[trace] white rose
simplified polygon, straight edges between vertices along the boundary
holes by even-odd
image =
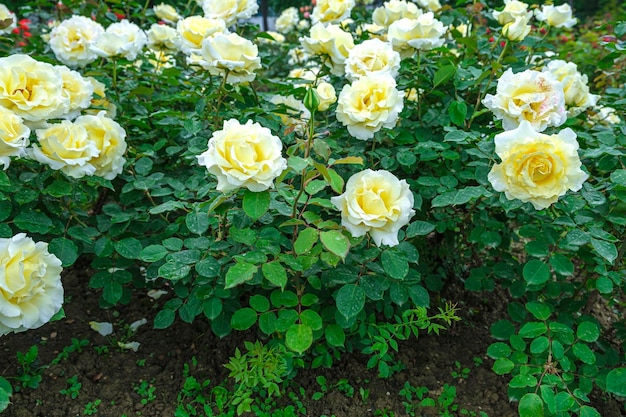
[[[0,336],[10,333],[39,328],[50,320],[60,309],[63,303],[63,289],[61,281],[62,263],[55,255],[48,253],[48,244],[43,242],[35,242],[24,234],[20,233],[10,238],[0,238]]]
[[[391,24],[388,30],[388,40],[396,51],[404,58],[412,56],[416,50],[431,50],[439,47],[443,45],[445,41],[444,36],[448,28],[441,22],[434,18],[432,11],[419,16],[417,19],[411,19],[403,18]]]
[[[331,24],[325,25],[321,23],[316,23],[310,30],[309,37],[304,37],[300,39],[302,45],[305,51],[312,54],[320,56],[327,55],[330,59],[324,61],[334,75],[343,75],[345,70],[344,65],[345,61],[349,54],[349,52],[354,46],[354,41],[350,33],[344,31],[337,25]]]
[[[125,140],[126,134],[125,130],[116,122],[106,116],[104,110],[95,115],[86,115],[78,117],[74,123],[79,126],[82,126],[87,132],[90,139],[98,150],[98,155],[89,160],[90,164],[95,167],[94,175],[110,180],[114,179],[116,176],[122,172],[125,161],[124,155],[127,147]]]
[[[346,76],[351,82],[359,78],[364,75],[371,74],[388,74],[394,78],[397,76],[400,66],[401,57],[392,47],[390,43],[374,38],[357,45],[349,52],[349,55],[345,62],[345,70]]]
[[[288,53],[289,57],[288,65],[293,66],[301,65],[305,63],[311,59],[311,54],[305,50],[301,47],[297,47],[290,49]]]
[[[331,197],[331,201],[337,209],[341,211],[342,225],[350,232],[353,237],[359,237],[369,233],[377,246],[385,245],[392,246],[398,245],[398,231],[407,224],[415,213],[413,209],[414,199],[406,180],[400,180],[388,171],[383,170],[375,171],[367,169],[350,177],[346,184],[345,192],[339,196]]]
[[[25,125],[20,117],[7,108],[0,106],[0,163],[6,171],[10,164],[10,157],[22,157],[26,155],[25,150],[29,143],[30,129]]]
[[[328,109],[330,105],[336,102],[337,100],[336,92],[334,88],[330,83],[326,82],[320,82],[315,89],[319,102],[317,109],[319,111],[324,111]]]
[[[563,85],[565,104],[567,107],[569,117],[574,117],[590,107],[595,106],[600,97],[589,93],[588,80],[587,76],[578,72],[576,64],[560,60],[552,60],[542,70],[550,73]]]
[[[518,73],[513,73],[512,69],[508,69],[498,80],[496,95],[487,94],[482,103],[493,112],[496,118],[501,119],[504,130],[509,130],[517,128],[521,122],[525,120],[531,123],[534,129],[540,132],[551,126],[561,126],[567,119],[563,86],[551,73],[528,70]]]
[[[301,31],[309,28],[310,27],[310,23],[309,20],[305,19],[301,19],[300,21],[299,19],[297,26],[298,30],[302,30]]]
[[[529,21],[527,17],[523,16],[518,16],[515,20],[504,25],[502,29],[502,33],[511,41],[521,41],[530,33],[531,27],[528,23]]]
[[[295,68],[289,71],[288,78],[300,79],[306,81],[313,82],[317,79],[317,75],[319,71],[319,68],[314,69],[310,68]]]
[[[506,199],[518,199],[524,202],[531,202],[536,210],[540,210],[548,207],[556,201],[569,190],[574,191],[580,190],[588,175],[581,170],[581,162],[577,153],[578,145],[575,134],[571,129],[567,128],[554,135],[546,135],[535,131],[530,123],[523,120],[516,129],[497,134],[495,138],[495,150],[502,162],[493,166],[487,177],[496,191],[505,192]]]
[[[105,109],[107,116],[111,118],[115,118],[117,111],[116,105],[106,98],[106,94],[105,90],[106,86],[101,82],[92,77],[86,77],[85,79],[92,84],[94,97],[92,98],[91,105],[92,108],[86,110],[86,113],[91,114],[96,114],[100,112],[99,108],[100,109]]]
[[[281,12],[275,22],[275,27],[278,32],[285,34],[287,34],[292,31],[297,27],[299,19],[299,14],[297,8],[293,7],[289,7]]]
[[[413,3],[402,0],[388,0],[381,6],[375,9],[372,15],[372,21],[377,26],[387,28],[394,22],[403,18],[415,19],[422,14],[422,11]]]
[[[361,140],[373,139],[374,134],[383,128],[392,128],[397,124],[398,114],[403,110],[403,92],[397,91],[395,79],[388,75],[367,75],[360,78],[349,85],[344,86],[339,96],[336,112],[337,120],[347,126],[348,132],[354,137]]]
[[[559,6],[549,5],[543,5],[541,9],[535,9],[535,17],[540,21],[545,21],[550,26],[560,28],[572,28],[577,23],[577,19],[572,16],[572,10],[569,4],[565,3]]]
[[[174,7],[167,4],[161,3],[158,5],[153,7],[153,10],[157,18],[161,19],[167,23],[172,24],[176,23],[180,18],[180,16]]]
[[[123,19],[122,21],[113,23],[107,27],[104,33],[99,38],[95,45],[95,50],[98,55],[105,57],[110,57],[121,56],[129,60],[135,60],[137,56],[141,51],[147,42],[147,35],[135,24]]]
[[[0,21],[10,21],[6,26],[0,29],[0,34],[9,34],[16,26],[16,17],[14,13],[7,8],[4,4],[0,4]]]
[[[272,134],[270,130],[249,120],[243,126],[235,118],[225,122],[222,130],[214,132],[208,143],[208,150],[197,157],[200,165],[206,166],[209,172],[217,177],[218,182],[217,191],[228,192],[243,187],[253,192],[259,192],[272,188],[274,179],[282,173],[287,167],[287,161],[282,156],[282,143],[280,139]]]
[[[501,12],[497,11],[493,11],[493,17],[502,25],[512,22],[519,17],[526,17],[529,21],[532,16],[532,11],[527,11],[529,5],[517,0],[504,0],[505,6]]]
[[[318,0],[312,12],[311,19],[314,24],[319,22],[328,23],[339,23],[345,19],[350,17],[350,14],[355,5],[355,0]]]
[[[592,126],[596,123],[601,123],[602,125],[609,126],[613,124],[617,124],[621,123],[621,118],[617,114],[615,109],[611,107],[605,106],[601,106],[595,109],[596,111],[590,115],[589,121]]]
[[[253,81],[256,77],[255,70],[261,68],[261,63],[258,53],[258,47],[248,40],[234,33],[224,34],[218,33],[202,41],[201,58],[200,64],[212,74],[227,77],[227,82],[234,84]]]
[[[256,40],[257,40],[259,44],[276,44],[274,43],[280,44],[284,43],[286,39],[285,36],[280,33],[274,31],[268,30],[268,31],[264,32],[272,38],[270,39],[266,37],[257,37]]]
[[[211,19],[200,16],[191,16],[178,21],[177,28],[181,41],[181,48],[183,52],[187,54],[196,53],[202,48],[202,41],[212,35],[218,33],[225,33],[226,29],[225,22],[221,19]]]
[[[178,32],[173,28],[165,25],[153,24],[150,29],[146,32],[147,38],[147,44],[149,48],[155,51],[166,52],[176,52],[179,50],[181,41]]]
[[[51,31],[49,44],[57,59],[64,64],[70,66],[84,66],[96,60],[98,56],[94,49],[99,37],[104,33],[103,27],[98,23],[84,16],[75,15],[61,23]]]
[[[277,95],[273,95],[269,101],[277,106],[284,105],[286,113],[274,113],[279,116],[283,124],[290,130],[295,131],[298,135],[303,135],[311,115],[309,110],[304,106],[303,102],[297,99],[292,95],[287,96]]]
[[[35,143],[28,151],[31,158],[49,166],[55,170],[60,170],[70,177],[77,178],[93,175],[97,169],[90,162],[93,158],[97,157],[100,152],[95,142],[90,139],[89,134],[83,126],[75,124],[66,119],[57,124],[52,124],[48,128],[36,130],[39,147]]]
[[[219,18],[225,20],[226,26],[230,26],[236,23],[238,19],[248,19],[258,12],[258,5],[256,0],[205,0],[202,6],[206,17],[211,18]]]
[[[440,0],[416,0],[419,6],[423,8],[432,12],[434,12],[438,11],[442,7],[439,1]]]
[[[0,58],[0,105],[12,111],[25,120],[31,122],[37,122],[52,118],[61,117],[69,111],[70,105],[69,99],[63,92],[64,83],[62,78],[51,64],[37,61],[26,55],[16,54],[8,57]]]
[[[93,98],[94,88],[94,84],[84,77],[79,73],[64,66],[55,66],[55,68],[59,73],[63,81],[63,87],[62,94],[67,97],[69,104],[68,114],[64,115],[65,118],[71,118],[76,117],[81,110],[88,108],[91,104]]]

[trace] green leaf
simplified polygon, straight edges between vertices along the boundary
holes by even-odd
[[[78,257],[78,247],[70,240],[66,238],[62,237],[58,237],[51,240],[49,246],[49,251],[55,254],[61,261],[63,267],[71,266],[75,262]]]
[[[493,359],[497,359],[509,357],[511,355],[512,351],[509,345],[501,342],[497,342],[490,345],[487,350],[487,355]]]
[[[535,338],[547,332],[547,328],[546,323],[542,322],[528,322],[523,325],[518,334],[524,338]]]
[[[518,388],[533,387],[537,385],[537,378],[532,375],[525,374],[521,374],[515,376],[509,383],[509,387],[514,388]]]
[[[557,393],[555,397],[555,413],[562,413],[571,410],[575,403],[576,402],[573,396],[567,392],[560,391],[562,392]]]
[[[203,303],[203,311],[205,315],[209,320],[213,320],[219,316],[222,312],[223,306],[222,300],[216,297],[212,297],[207,300]]]
[[[318,240],[319,236],[319,231],[314,228],[305,228],[298,233],[298,237],[294,243],[294,250],[296,254],[301,255],[309,252]]]
[[[598,327],[594,322],[586,321],[579,324],[577,330],[576,334],[579,339],[588,342],[595,342],[599,338],[600,332]]]
[[[550,307],[548,305],[538,302],[528,302],[525,306],[527,311],[529,311],[536,319],[541,320],[546,320],[550,317],[551,313]]]
[[[50,185],[43,190],[43,192],[54,197],[58,198],[72,194],[72,188],[71,184],[65,181],[58,180],[54,180]]]
[[[8,407],[10,403],[10,398],[12,395],[12,387],[9,381],[2,377],[0,377],[0,412],[4,411]]]
[[[300,312],[300,319],[302,323],[308,325],[312,330],[316,331],[322,329],[323,323],[321,316],[313,310],[309,309]]]
[[[468,111],[467,104],[463,101],[452,101],[448,108],[448,112],[451,122],[459,126],[463,126],[465,122],[465,119],[467,115],[467,109]]]
[[[159,267],[158,272],[159,276],[172,281],[177,281],[184,278],[188,275],[191,270],[191,266],[176,262],[167,262]]]
[[[251,296],[249,300],[249,305],[256,311],[262,313],[268,311],[270,307],[270,303],[268,299],[264,296],[259,294],[254,294],[256,295]]]
[[[251,218],[255,220],[259,218],[265,214],[269,208],[270,204],[270,196],[269,191],[255,192],[250,191],[246,190],[244,194],[243,201],[243,209],[246,214]]]
[[[53,227],[53,222],[46,214],[33,210],[25,209],[19,211],[19,212],[14,219],[14,223],[19,229],[27,232],[43,234],[48,233]]]
[[[245,262],[240,262],[235,264],[230,267],[226,274],[225,281],[225,288],[228,289],[236,286],[248,281],[252,279],[253,275],[257,272],[259,266]]]
[[[140,255],[143,248],[141,243],[138,239],[132,238],[126,238],[114,243],[115,250],[123,257],[127,259],[137,259]]]
[[[606,379],[606,392],[612,393],[621,397],[626,397],[626,368],[617,368],[609,372]]]
[[[285,340],[287,347],[294,351],[298,353],[302,353],[308,349],[312,345],[313,339],[313,332],[310,326],[303,324],[294,324],[289,327],[285,336]]]
[[[574,271],[574,265],[569,259],[569,258],[561,254],[553,254],[550,258],[549,262],[557,274],[565,276],[571,276]]]
[[[546,283],[550,278],[550,270],[549,266],[545,263],[539,260],[532,260],[527,262],[523,269],[523,276],[526,282],[531,285],[540,285]]]
[[[195,264],[195,268],[197,273],[202,277],[211,278],[220,276],[221,266],[217,260],[212,257],[208,257],[201,260]]]
[[[114,305],[120,300],[123,294],[123,289],[122,285],[115,281],[110,281],[106,283],[103,289],[103,293],[102,295],[104,300],[109,303]]]
[[[325,336],[326,340],[330,346],[338,347],[340,346],[344,346],[346,336],[344,331],[339,325],[335,324],[331,324],[325,327]]]
[[[324,231],[320,232],[320,239],[324,247],[330,252],[340,257],[344,262],[350,248],[350,242],[348,238],[339,231],[335,230],[331,230],[329,231]]]
[[[620,169],[613,171],[610,176],[610,180],[614,183],[618,185],[626,187],[626,169]]]
[[[232,315],[231,320],[231,327],[236,330],[246,330],[253,326],[256,322],[257,318],[257,312],[251,308],[246,307],[238,310]]]
[[[337,291],[336,302],[337,308],[342,315],[348,320],[356,316],[363,309],[365,302],[365,293],[362,288],[355,284],[346,284]]]
[[[590,241],[594,250],[601,256],[606,259],[609,263],[613,263],[617,257],[618,253],[615,244],[602,240],[597,239],[592,237]]]
[[[595,364],[596,360],[595,354],[593,352],[586,344],[582,343],[575,343],[572,347],[573,355],[583,362],[587,364],[591,365]]]
[[[390,277],[395,279],[402,280],[406,277],[409,271],[409,264],[405,254],[399,251],[393,249],[389,249],[382,252],[381,257],[381,262],[384,270]]]
[[[515,367],[514,362],[507,358],[498,358],[494,363],[493,367],[493,371],[498,375],[502,375],[510,373],[514,368]]]
[[[520,417],[543,417],[544,415],[543,402],[539,396],[539,395],[532,393],[526,393],[521,399],[518,406],[518,410]]]
[[[580,410],[579,411],[579,417],[602,417],[600,413],[594,408],[590,406],[581,406]]]
[[[185,222],[190,232],[195,233],[193,234],[201,235],[205,233],[209,227],[210,223],[209,216],[207,212],[201,211],[191,211],[185,218]]]
[[[431,223],[424,221],[418,221],[420,220],[412,222],[407,228],[406,231],[406,237],[411,238],[417,236],[424,236],[430,233],[435,230],[435,225]]]
[[[456,71],[456,65],[444,65],[439,68],[435,73],[433,80],[433,87],[436,87],[444,83],[449,80],[455,75]]]
[[[490,329],[492,335],[495,339],[502,340],[508,340],[515,332],[515,326],[510,321],[503,319],[493,324]]]
[[[265,278],[271,283],[284,289],[287,283],[287,274],[285,269],[277,260],[272,262],[262,264],[262,272]]]
[[[548,338],[544,336],[540,336],[532,341],[530,345],[530,349],[531,353],[535,354],[539,354],[544,352],[548,349],[549,345],[549,340]]]
[[[154,319],[153,324],[153,329],[163,329],[167,328],[174,322],[175,316],[175,311],[171,309],[166,308],[158,312]]]
[[[259,324],[259,328],[264,334],[270,335],[276,331],[276,322],[277,318],[274,312],[268,311],[260,315],[258,320]]]
[[[143,248],[139,255],[139,259],[145,262],[153,263],[158,261],[162,259],[169,253],[167,249],[161,245],[150,245],[144,248]]]

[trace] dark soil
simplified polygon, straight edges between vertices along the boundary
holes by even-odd
[[[88,288],[89,277],[84,273],[69,272],[64,278],[66,293],[65,318],[32,331],[1,338],[0,372],[6,379],[18,376],[20,368],[15,352],[25,352],[35,343],[39,349],[37,365],[47,365],[75,340],[89,340],[82,350],[69,353],[69,358],[56,365],[43,368],[42,381],[37,389],[23,388],[12,396],[12,404],[3,415],[18,417],[71,417],[84,415],[86,403],[102,400],[95,415],[102,417],[174,416],[178,395],[183,385],[183,370],[186,363],[189,367],[190,373],[200,381],[210,379],[211,383],[207,390],[228,379],[228,370],[223,366],[234,353],[236,347],[243,348],[243,340],[254,340],[254,334],[235,333],[222,340],[212,334],[208,323],[200,318],[191,325],[178,320],[167,330],[152,330],[151,322],[164,299],[155,300],[145,295],[137,297],[127,305],[105,310],[98,307],[99,292]],[[406,382],[429,389],[428,397],[436,398],[445,384],[457,387],[455,403],[460,407],[452,415],[478,415],[482,411],[493,417],[517,417],[516,404],[508,401],[506,386],[508,378],[496,376],[491,370],[492,361],[484,355],[492,340],[489,335],[490,324],[503,317],[506,301],[490,293],[487,300],[459,291],[461,312],[464,319],[439,336],[423,336],[400,344],[398,358],[407,368],[388,379],[378,379],[375,370],[366,370],[367,356],[359,354],[346,354],[332,368],[301,371],[288,389],[298,393],[308,416],[373,416],[377,410],[393,411],[396,417],[407,415],[399,393]],[[120,323],[122,317],[126,325],[143,318],[149,319],[129,340],[141,343],[137,352],[120,350],[109,338],[103,337],[90,328],[89,321],[113,322],[117,341],[126,335]],[[320,387],[315,378],[324,375],[330,387],[345,378],[356,391],[352,398],[335,388],[316,401],[311,398]],[[601,402],[597,406],[603,417],[620,417],[618,404]],[[76,375],[82,385],[76,399],[59,392],[71,386],[66,380]],[[144,404],[135,389],[144,381],[154,389],[154,398]],[[455,362],[470,369],[468,378],[454,378],[450,372],[457,370]],[[440,414],[436,409],[422,409],[416,415],[435,417]],[[359,387],[370,392],[365,402],[359,394]],[[108,346],[108,353],[96,352],[103,346]],[[284,396],[283,404],[294,404]],[[462,408],[472,413],[460,414]]]

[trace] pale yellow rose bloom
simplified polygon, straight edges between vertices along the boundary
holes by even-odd
[[[48,253],[48,244],[43,242],[35,242],[24,234],[20,233],[10,238],[0,238],[0,336],[16,332],[39,328],[46,323],[61,309],[63,302],[63,289],[61,281],[62,263],[55,255]]]
[[[560,28],[572,28],[577,23],[577,19],[572,16],[572,10],[569,4],[565,3],[559,6],[549,5],[544,5],[539,9],[535,9],[535,17],[540,21],[545,22],[550,26]]]
[[[154,51],[161,52],[177,52],[180,48],[181,41],[178,33],[176,29],[165,25],[153,24],[146,33],[147,37],[147,46]]]
[[[596,105],[600,97],[590,93],[588,85],[588,79],[587,75],[581,74],[574,63],[561,60],[551,60],[541,71],[552,73],[557,80],[561,82],[564,92],[565,103],[568,113],[568,117],[574,117],[588,108]]]
[[[482,103],[493,112],[496,118],[501,119],[503,128],[509,130],[517,128],[522,121],[529,121],[535,130],[542,131],[551,126],[559,126],[566,122],[567,116],[563,86],[551,73],[528,70],[515,74],[510,68],[498,79],[496,95],[487,94]]]
[[[288,78],[300,79],[305,81],[314,82],[317,78],[317,73],[319,72],[319,68],[314,70],[310,68],[295,68],[291,70],[288,75]]]
[[[99,81],[92,77],[86,77],[85,79],[92,84],[93,88],[93,95],[91,103],[90,108],[86,110],[86,113],[91,114],[96,114],[103,110],[106,112],[107,116],[111,118],[115,118],[117,113],[117,109],[114,103],[107,99],[105,90],[106,88],[105,84]]]
[[[196,53],[202,48],[202,42],[207,38],[216,33],[224,33],[227,31],[224,21],[221,19],[211,19],[201,16],[191,16],[178,21],[177,28],[181,41],[181,48],[183,52],[187,54]]]
[[[50,37],[49,44],[57,59],[64,64],[70,66],[78,66],[83,67],[97,59],[98,55],[94,48],[99,38],[104,32],[104,28],[98,23],[84,16],[75,15],[68,19],[63,21],[50,32]]]
[[[350,177],[346,184],[345,192],[339,196],[331,197],[331,201],[336,208],[341,211],[342,224],[354,238],[369,234],[377,246],[385,245],[392,246],[398,245],[398,231],[407,224],[415,213],[413,209],[414,198],[409,186],[405,180],[400,180],[388,171],[383,170],[375,171],[367,169]]]
[[[434,12],[440,10],[442,6],[441,5],[439,1],[440,0],[416,0],[419,6],[429,11]]]
[[[285,107],[286,113],[274,113],[279,116],[283,125],[287,127],[287,130],[291,130],[295,132],[299,135],[303,135],[305,131],[308,122],[311,116],[310,112],[301,101],[297,99],[292,95],[287,96],[279,95],[272,95],[269,100],[272,104]]]
[[[69,98],[63,94],[64,82],[55,67],[47,63],[37,61],[27,55],[16,54],[0,59],[0,105],[12,111],[23,119],[29,122],[37,122],[52,118],[61,117],[69,111],[70,105]]]
[[[338,98],[336,113],[337,120],[346,126],[350,135],[361,140],[373,139],[374,134],[383,128],[395,128],[399,114],[403,108],[403,97],[404,93],[397,90],[395,81],[390,75],[367,75],[362,77],[350,84],[344,86]]]
[[[204,40],[202,44],[200,65],[214,75],[225,77],[228,83],[234,84],[253,81],[256,76],[255,71],[261,67],[260,57],[258,55],[258,47],[248,40],[234,33],[224,34],[218,33]]]
[[[6,26],[0,29],[0,34],[9,34],[16,26],[16,17],[14,13],[8,9],[5,5],[0,3],[0,21],[10,21]]]
[[[256,38],[259,44],[280,44],[284,43],[286,39],[284,35],[275,31],[266,31],[265,33],[271,37],[272,39],[267,38],[263,37],[258,37]]]
[[[278,32],[285,34],[287,34],[294,30],[297,26],[299,21],[299,14],[297,8],[293,7],[289,7],[281,12],[275,22],[275,27]]]
[[[510,41],[522,41],[530,33],[531,27],[528,23],[529,19],[524,16],[519,16],[513,21],[508,23],[503,26],[502,31],[503,35],[507,37]]]
[[[55,170],[60,170],[70,177],[77,178],[94,175],[96,167],[90,163],[93,158],[97,157],[100,151],[85,128],[69,121],[64,120],[59,123],[50,125],[48,128],[36,130],[38,145],[34,143],[28,151],[31,158],[49,166]]]
[[[26,155],[25,150],[29,143],[30,129],[23,123],[22,119],[10,110],[4,107],[0,106],[0,162],[5,170],[10,166],[10,157],[22,157]]]
[[[280,139],[272,134],[270,130],[249,120],[243,126],[235,118],[224,122],[223,129],[214,132],[208,143],[208,150],[197,157],[199,164],[205,166],[209,172],[217,177],[217,191],[228,192],[244,187],[253,192],[260,192],[274,187],[273,181],[287,168],[287,161],[282,156],[282,143]]]
[[[206,17],[211,18],[218,18],[225,21],[226,26],[230,26],[236,23],[240,19],[248,19],[258,12],[258,5],[256,0],[204,0],[202,7]]]
[[[345,69],[346,77],[351,81],[359,78],[362,76],[370,74],[388,74],[394,78],[397,76],[400,66],[401,59],[400,54],[393,49],[390,43],[374,38],[357,45],[349,52],[349,55],[345,62]]]
[[[315,89],[319,102],[317,109],[319,111],[324,111],[328,109],[331,105],[337,101],[337,97],[336,92],[334,88],[331,83],[325,82],[320,82]]]
[[[607,126],[618,124],[622,122],[621,118],[617,114],[616,109],[606,106],[601,106],[596,108],[594,112],[589,117],[588,121],[592,126],[597,123]]]
[[[443,45],[445,41],[444,36],[448,28],[441,22],[434,18],[432,11],[419,16],[417,19],[412,19],[404,18],[394,22],[389,26],[387,37],[392,46],[400,55],[403,59],[412,56],[418,50],[431,50],[439,47]]]
[[[508,200],[518,199],[524,202],[531,202],[537,211],[548,207],[556,201],[569,190],[574,191],[580,190],[588,175],[581,170],[581,163],[577,151],[579,147],[576,138],[576,134],[568,127],[557,134],[547,135],[535,131],[530,123],[524,120],[516,129],[497,134],[495,138],[495,150],[502,162],[493,166],[487,177],[496,191],[503,192]]]
[[[355,5],[355,0],[318,0],[312,12],[311,19],[313,24],[320,22],[325,23],[339,23],[345,19],[349,18],[351,12]]]
[[[310,30],[309,36],[300,39],[302,46],[307,53],[320,56],[327,56],[330,58],[324,60],[325,65],[330,68],[331,72],[335,75],[343,75],[345,70],[344,65],[350,51],[354,46],[354,41],[350,33],[344,31],[337,25],[331,24],[325,25],[321,23],[316,23]]]
[[[127,145],[125,141],[126,133],[124,129],[116,122],[106,116],[104,110],[96,115],[86,115],[78,117],[74,123],[79,126],[81,126],[86,130],[90,140],[94,142],[95,146],[98,150],[98,155],[89,160],[90,164],[95,167],[94,175],[110,180],[114,179],[123,169],[125,161],[124,155],[126,151]]]
[[[94,86],[88,79],[83,78],[81,74],[64,66],[55,66],[63,81],[63,89],[62,94],[68,98],[69,102],[69,113],[64,117],[69,118],[76,117],[80,111],[89,107],[93,98]]]
[[[158,18],[168,23],[173,24],[178,22],[181,17],[173,6],[164,3],[160,3],[160,4],[153,7],[153,10],[157,18]]]
[[[394,22],[403,18],[415,19],[423,13],[414,3],[403,0],[388,0],[381,6],[375,9],[372,15],[372,20],[373,24],[379,27],[387,28]]]
[[[138,54],[142,51],[143,47],[147,44],[147,35],[135,24],[124,19],[119,22],[113,23],[106,28],[105,32],[101,35],[96,43],[94,48],[97,54],[103,57],[113,57],[120,56],[132,61],[136,59]]]
[[[532,11],[528,11],[528,4],[522,2],[517,0],[504,0],[505,6],[502,11],[493,11],[493,17],[502,25],[512,22],[519,17],[526,17],[529,21],[532,16]]]

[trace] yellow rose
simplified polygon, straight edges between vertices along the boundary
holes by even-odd
[[[305,52],[320,56],[327,55],[330,59],[324,60],[326,66],[328,66],[334,75],[344,75],[344,64],[349,52],[354,46],[354,41],[350,33],[344,31],[337,25],[331,24],[325,25],[321,23],[316,23],[310,30],[309,36],[301,38],[300,40]]]
[[[350,14],[355,5],[355,0],[318,0],[312,12],[311,19],[314,24],[319,22],[326,23],[339,23],[345,19],[350,17]]]
[[[297,99],[292,95],[287,96],[277,95],[273,95],[269,101],[277,106],[284,105],[285,107],[285,113],[274,113],[280,117],[283,124],[284,125],[298,134],[303,136],[307,123],[311,116],[310,111],[304,106],[303,102]]]
[[[345,68],[346,76],[350,81],[354,81],[362,76],[370,74],[388,74],[394,78],[397,76],[400,66],[401,59],[399,53],[393,50],[392,46],[387,42],[374,38],[357,45],[349,52],[349,55],[345,62]]]
[[[416,0],[419,6],[429,11],[434,12],[440,10],[442,6],[441,5],[439,1],[440,0]]]
[[[150,29],[146,32],[147,38],[147,44],[150,49],[159,52],[177,52],[181,43],[178,32],[174,29],[165,25],[153,24]]]
[[[63,93],[63,80],[54,67],[50,64],[37,61],[26,55],[16,54],[8,57],[0,58],[0,105],[10,110],[27,121],[37,122],[51,118],[61,117],[69,111],[70,104],[68,98]]]
[[[65,117],[72,116],[77,116],[80,111],[89,107],[93,98],[94,86],[89,80],[83,78],[81,74],[64,66],[55,66],[55,68],[59,73],[63,81],[63,88],[62,93],[69,101],[69,112],[70,114]]]
[[[8,9],[4,4],[0,4],[0,21],[10,21],[9,23],[0,27],[0,34],[9,34],[16,26],[16,18],[15,14]]]
[[[388,39],[394,50],[398,51],[403,59],[412,56],[416,50],[422,50],[426,51],[442,46],[445,41],[444,36],[448,28],[441,22],[434,18],[432,11],[421,15],[415,19],[411,19],[403,18],[391,24],[388,30]]]
[[[181,48],[184,53],[189,54],[193,52],[198,52],[202,47],[202,41],[212,35],[218,33],[225,33],[226,29],[225,22],[221,19],[211,19],[200,16],[191,16],[178,21],[177,28],[181,41]]]
[[[526,17],[529,21],[532,16],[532,12],[527,10],[529,5],[517,0],[504,0],[505,6],[501,12],[497,11],[493,11],[493,17],[502,25],[512,22],[519,17]]]
[[[153,7],[153,10],[157,18],[158,18],[166,22],[171,24],[175,23],[181,18],[174,7],[167,4],[161,3]]]
[[[336,92],[334,88],[330,83],[326,82],[320,82],[315,89],[319,102],[317,109],[319,111],[324,111],[328,109],[330,105],[336,102],[337,100]]]
[[[372,15],[372,20],[373,24],[379,27],[387,28],[394,22],[403,18],[415,19],[422,14],[422,11],[413,3],[402,0],[391,0],[385,2],[383,5],[375,9]]]
[[[587,76],[578,72],[576,64],[560,60],[552,60],[544,67],[542,71],[551,73],[557,80],[561,82],[564,92],[564,98],[568,113],[568,117],[574,117],[590,107],[595,106],[600,97],[589,93],[588,80]]]
[[[90,163],[92,159],[98,156],[99,152],[95,142],[91,140],[87,131],[83,126],[78,125],[64,119],[61,123],[54,124],[45,129],[40,129],[36,130],[39,147],[35,143],[28,151],[31,158],[49,166],[53,169],[60,170],[70,177],[76,178],[80,178],[86,175],[93,175],[96,170],[95,166]]]
[[[502,33],[511,41],[521,41],[530,33],[531,27],[528,23],[529,19],[524,16],[519,16],[515,20],[504,25],[502,29]]]
[[[106,28],[105,32],[101,35],[96,43],[94,48],[97,54],[104,57],[110,57],[121,56],[129,60],[135,60],[138,54],[140,53],[147,42],[147,35],[135,24],[124,19],[119,22],[113,23]]]
[[[94,47],[99,38],[104,32],[103,27],[98,23],[84,16],[75,15],[61,23],[51,31],[49,43],[52,50],[59,61],[68,66],[84,66],[96,60],[98,57]]]
[[[83,127],[86,131],[90,139],[98,150],[98,155],[89,160],[90,164],[95,167],[94,175],[102,177],[109,180],[113,179],[122,172],[125,161],[124,155],[126,151],[127,145],[125,141],[126,133],[124,129],[116,122],[106,116],[104,110],[96,115],[86,115],[78,117],[74,123],[79,126]]]
[[[243,126],[235,118],[225,122],[222,130],[214,132],[208,143],[208,150],[197,157],[199,164],[205,166],[211,174],[216,176],[218,181],[217,190],[224,192],[235,190],[242,187],[254,192],[259,192],[272,188],[274,179],[282,173],[287,167],[287,161],[282,156],[282,143],[280,139],[272,134],[270,130],[249,120]]]
[[[544,5],[539,9],[535,9],[535,17],[540,21],[545,21],[550,26],[560,28],[572,28],[577,23],[577,19],[572,16],[572,10],[569,4],[565,3],[559,6],[549,5]]]
[[[613,124],[617,124],[621,123],[621,118],[617,114],[615,108],[605,106],[601,106],[596,108],[594,112],[590,116],[588,121],[592,126],[596,123],[600,123],[606,126],[609,126]]]
[[[542,131],[551,126],[561,126],[567,118],[563,88],[561,84],[551,73],[528,70],[515,74],[509,69],[498,79],[496,95],[487,94],[482,103],[493,112],[496,118],[501,119],[503,128],[509,130],[516,128],[524,120],[529,121],[535,130]]]
[[[275,27],[278,32],[285,34],[287,34],[292,31],[297,27],[299,19],[299,15],[298,10],[294,7],[289,7],[281,12],[275,22]]]
[[[360,78],[349,85],[344,86],[339,96],[336,112],[337,120],[347,126],[348,132],[354,137],[361,140],[373,139],[374,134],[383,128],[393,128],[396,124],[399,114],[403,108],[403,92],[397,91],[395,79],[388,75],[367,75]]]
[[[388,171],[383,170],[375,171],[367,169],[350,177],[346,184],[345,192],[339,196],[331,197],[331,201],[336,208],[341,211],[342,225],[355,237],[363,236],[368,232],[377,246],[383,245],[394,246],[399,245],[398,236],[398,231],[407,224],[415,213],[413,209],[414,199],[406,180],[400,180]]]
[[[233,84],[253,81],[256,76],[255,70],[261,68],[261,63],[258,53],[258,47],[248,40],[234,33],[224,34],[218,33],[204,40],[202,44],[200,65],[214,75],[219,75],[223,77],[227,77],[226,81]]]
[[[248,19],[258,12],[258,5],[256,0],[205,0],[202,5],[203,10],[207,18],[216,18],[224,20],[226,26],[230,26],[236,23],[240,19]]]
[[[61,281],[62,263],[55,255],[48,253],[48,244],[43,242],[35,242],[24,234],[20,233],[10,238],[0,238],[0,337],[9,333],[39,328],[50,320],[60,309],[63,303],[63,289]]]
[[[112,118],[116,118],[117,110],[115,104],[106,98],[105,84],[99,81],[92,77],[86,77],[85,79],[92,84],[94,93],[91,103],[91,108],[87,109],[85,113],[92,114],[96,114],[104,109],[108,117]]]
[[[530,123],[523,120],[516,129],[497,134],[495,138],[495,150],[502,162],[493,166],[487,177],[496,191],[504,192],[507,199],[518,199],[524,202],[531,202],[537,211],[548,207],[556,201],[569,190],[578,192],[589,175],[581,170],[581,162],[577,153],[578,145],[575,134],[571,129],[567,128],[554,135],[546,135],[535,131]]]
[[[21,118],[11,111],[1,106],[0,107],[0,163],[6,171],[10,164],[10,157],[14,156],[18,157],[22,157],[26,155],[25,150],[29,143],[30,130],[23,122]]]

